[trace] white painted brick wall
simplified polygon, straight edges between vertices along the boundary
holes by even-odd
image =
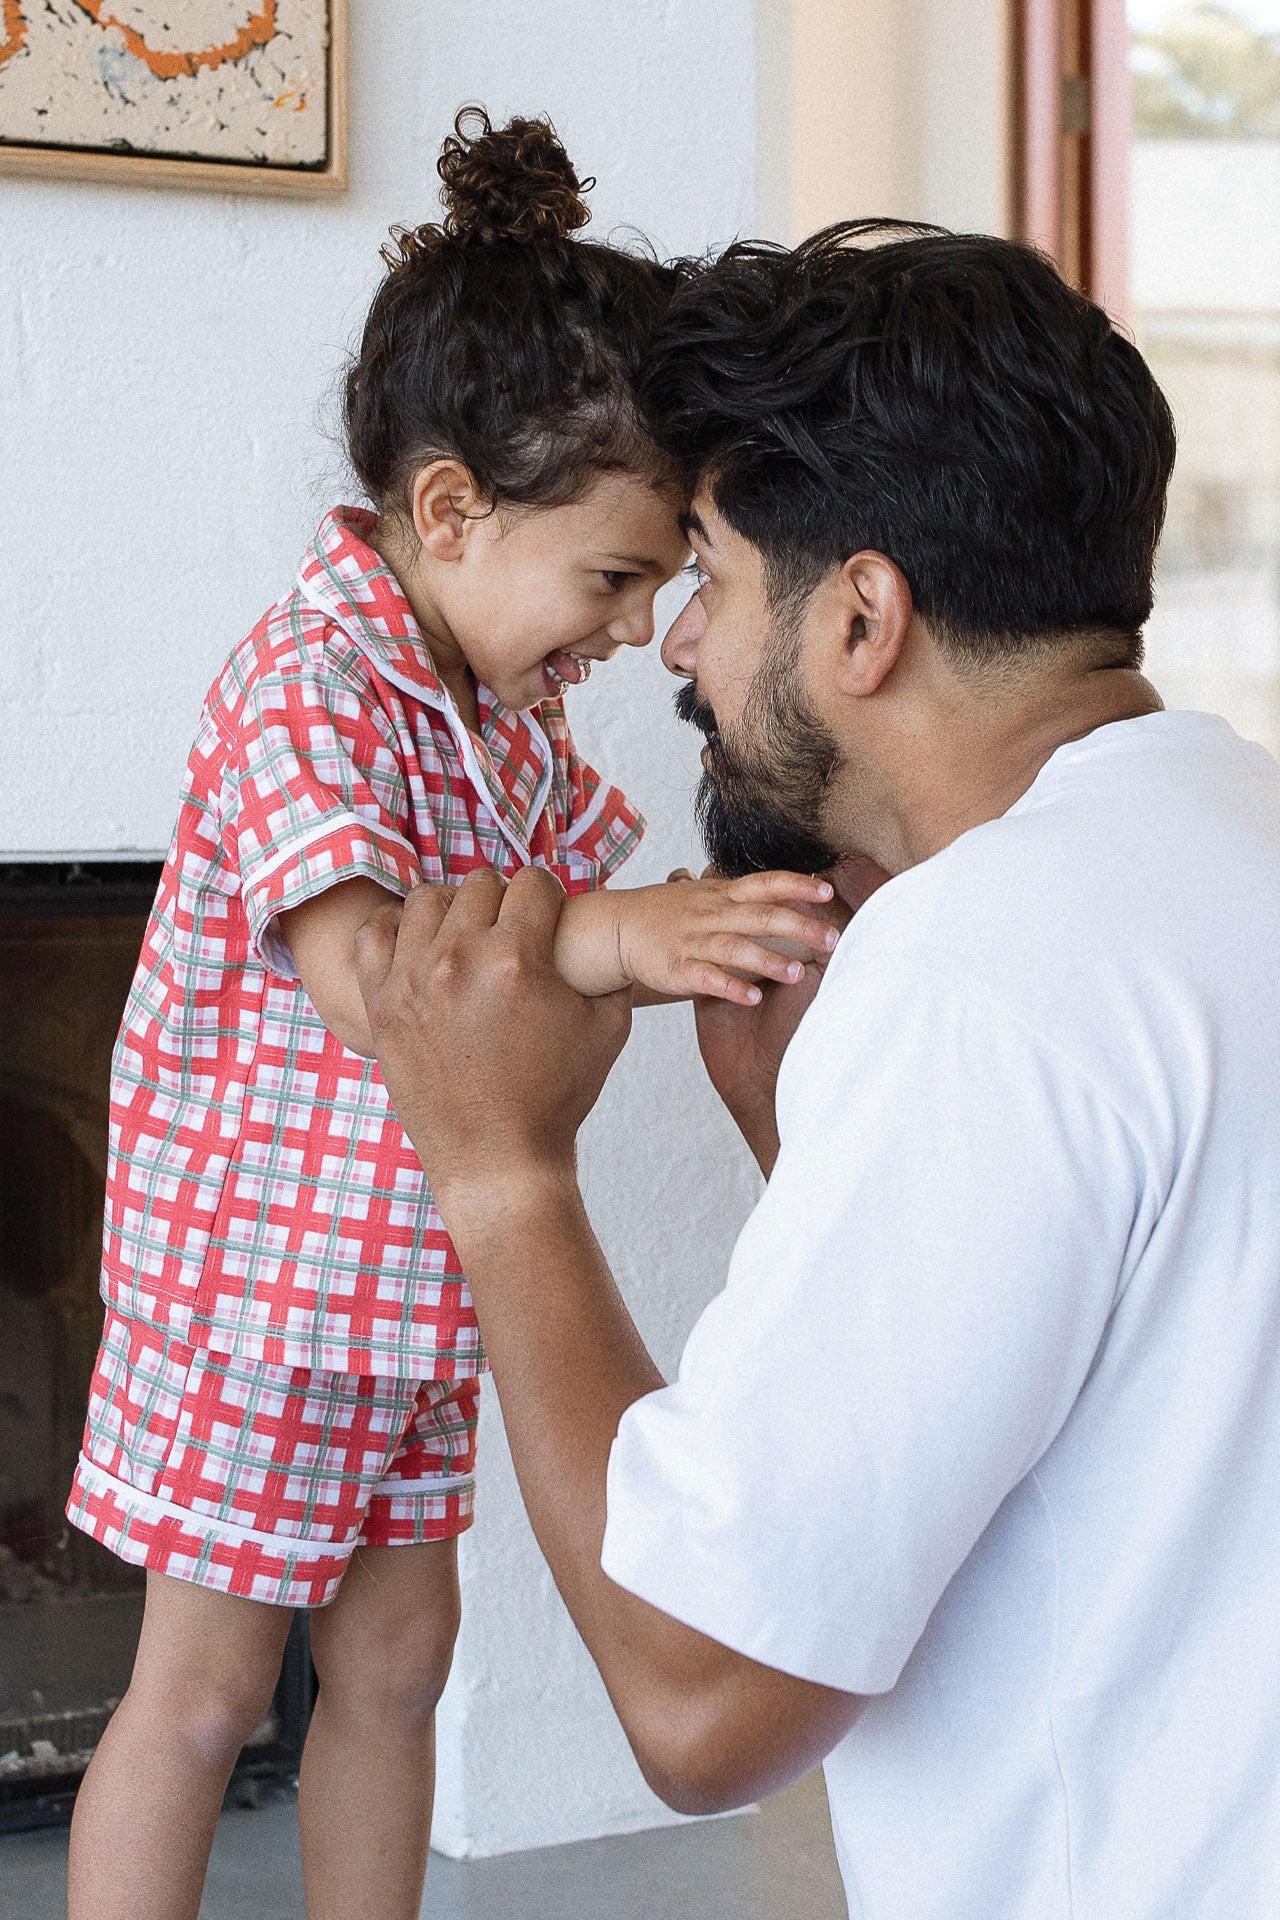
[[[341,452],[327,435],[335,380],[378,273],[377,250],[389,224],[434,216],[436,152],[459,103],[480,98],[493,113],[550,111],[581,170],[597,173],[594,233],[631,221],[669,252],[699,250],[751,228],[755,189],[753,33],[750,0],[632,0],[624,7],[569,0],[353,0],[352,191],[335,204],[0,179],[0,855],[164,849],[200,700],[227,650],[290,581],[304,542],[323,508],[343,490]],[[487,1405],[479,1521],[462,1552],[467,1618],[441,1723],[438,1839],[452,1852],[484,1852],[642,1826],[668,1817],[644,1787],[530,1538],[491,1404]],[[697,1310],[719,1282],[755,1183],[697,1064],[686,1014],[646,1012],[583,1152],[592,1214],[654,1351],[670,1365]],[[654,653],[623,658],[574,699],[584,748],[626,784],[652,821],[632,876],[650,879],[691,857],[688,799],[697,771],[695,740],[670,717],[668,681]]]

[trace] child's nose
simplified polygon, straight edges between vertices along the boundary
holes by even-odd
[[[610,636],[619,646],[646,647],[654,637],[655,627],[652,605],[646,609],[639,609],[628,613],[626,617],[610,623],[608,630]]]

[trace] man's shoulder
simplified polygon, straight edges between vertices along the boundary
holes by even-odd
[[[1275,975],[1258,957],[1280,950],[1280,779],[1270,758],[1238,741],[1216,755],[1151,754],[1149,767],[1114,779],[1102,753],[1085,754],[1002,816],[970,831],[935,856],[895,877],[869,899],[844,935],[806,1026],[811,1071],[825,1078],[890,1064],[915,1030],[927,1031],[933,1044],[919,1055],[924,1080],[942,1079],[947,1058],[983,1062],[975,1032],[1014,1046],[1019,1035],[1036,1073],[1081,1077],[1138,1128],[1193,1101],[1212,1060],[1229,1061],[1242,1090],[1280,1071]]]
[[[905,964],[909,956],[933,954],[962,981],[975,975],[1004,983],[1016,996],[1039,978],[1103,976],[1112,964],[1132,974],[1153,966],[1175,969],[1207,939],[1228,942],[1243,913],[1260,923],[1273,918],[1280,937],[1280,770],[1265,751],[1204,714],[1147,716],[1168,728],[1107,742],[1105,728],[1057,756],[1008,812],[959,836],[936,856],[909,869],[875,893],[853,923],[847,943],[862,965]]]

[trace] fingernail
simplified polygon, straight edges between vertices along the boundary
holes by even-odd
[[[802,977],[804,970],[803,964],[798,962],[792,962],[787,969],[788,975],[791,980],[796,981]]]
[[[839,932],[834,928],[830,928],[825,935],[825,945],[829,951],[834,949],[838,943],[839,937]]]
[[[834,889],[830,883],[822,882],[820,890],[820,897],[824,899],[829,899],[833,897]]]
[[[748,1000],[750,1004],[758,1004],[762,998],[762,994],[760,989],[756,987],[751,987],[748,991]]]

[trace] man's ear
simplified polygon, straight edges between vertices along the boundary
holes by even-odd
[[[436,560],[451,561],[463,558],[472,528],[490,511],[490,503],[482,497],[470,470],[459,461],[443,458],[427,463],[414,474],[411,490],[411,511],[414,528],[424,549]]]
[[[832,615],[831,650],[835,657],[829,660],[834,684],[847,695],[863,698],[877,690],[897,662],[906,641],[915,610],[911,590],[901,569],[883,554],[868,550],[852,555],[819,592],[829,597],[828,611]]]

